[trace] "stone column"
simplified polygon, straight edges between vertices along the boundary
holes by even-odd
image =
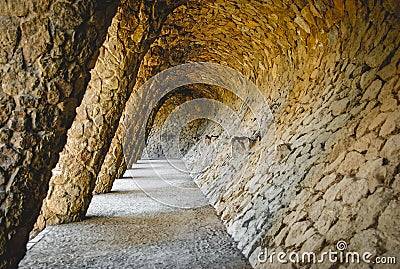
[[[124,166],[125,161],[122,146],[119,135],[120,135],[120,128],[118,128],[117,132],[111,143],[109,150],[102,166],[100,172],[97,177],[96,184],[93,194],[102,194],[110,192],[112,188],[115,179],[121,177],[125,171]]]
[[[116,135],[116,136],[120,135],[118,139],[114,138],[111,144],[108,152],[97,178],[94,194],[98,194],[110,192],[115,179],[122,177],[126,170],[126,162],[121,142],[121,138],[123,131],[123,119],[121,118]],[[140,65],[134,88],[132,92],[136,92],[148,79],[165,69],[171,67],[171,63],[167,62],[171,59],[169,51],[162,50],[159,43],[167,42],[166,37],[170,31],[170,25],[163,25],[161,32],[161,37],[156,40],[151,46]],[[134,100],[134,96],[130,96],[127,105],[132,104],[138,100]],[[118,170],[115,169],[121,161],[121,165]],[[126,151],[130,151],[133,149],[123,149]],[[175,34],[172,38],[176,38]],[[151,99],[151,96],[147,97]]]
[[[164,20],[177,3],[170,4],[169,1],[143,1],[123,1],[120,6],[108,32],[108,36],[101,50],[100,55],[92,74],[92,78],[81,105],[77,110],[78,114],[68,134],[68,142],[62,153],[58,165],[60,170],[54,174],[50,184],[48,195],[43,205],[41,214],[37,223],[37,229],[41,229],[47,225],[83,220],[90,202],[95,185],[96,179],[115,133],[126,102],[134,86],[139,66],[150,45],[158,35]]]
[[[125,158],[122,158],[122,161],[119,167],[116,175],[114,179],[117,178],[122,178],[125,173],[127,169],[127,166]]]
[[[42,200],[46,194],[52,169],[57,162],[59,153],[66,141],[66,133],[75,116],[75,109],[80,103],[90,77],[89,71],[93,67],[98,55],[98,51],[105,38],[107,30],[116,11],[118,1],[79,1],[69,2],[8,0],[0,2],[0,155],[0,198],[1,202],[0,233],[0,268],[16,268],[19,261],[26,252],[25,246],[29,235],[40,209]]]

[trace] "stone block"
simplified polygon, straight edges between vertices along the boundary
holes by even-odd
[[[347,98],[342,99],[337,101],[334,101],[331,106],[333,116],[337,116],[345,112],[347,109],[349,103],[349,99]]]
[[[342,199],[345,204],[349,204],[351,205],[357,203],[361,198],[366,196],[367,195],[369,190],[368,188],[368,184],[367,180],[363,179],[359,179],[361,180],[354,180],[349,184],[347,188],[345,188],[342,192]]]
[[[388,140],[387,140],[380,153],[380,156],[388,159],[394,162],[398,161],[400,157],[400,134],[399,134],[391,136]]]
[[[355,231],[353,222],[349,220],[338,220],[328,231],[326,234],[326,240],[331,243],[335,243],[340,240],[351,238]]]
[[[384,188],[378,188],[374,193],[361,202],[361,206],[359,211],[355,220],[355,229],[360,230],[364,230],[371,227],[376,224],[377,218],[383,211],[386,208],[393,196],[393,192]]]
[[[343,161],[339,166],[337,170],[337,172],[343,175],[349,175],[356,174],[359,169],[360,166],[366,161],[364,156],[358,152],[352,151],[348,153]]]
[[[306,221],[302,221],[294,224],[290,227],[289,226],[289,231],[284,241],[285,243],[285,247],[295,246],[298,247],[314,234],[315,234],[315,229],[311,227],[310,226],[310,222]]]
[[[378,229],[383,232],[386,236],[392,240],[397,240],[400,236],[400,229],[395,228],[400,226],[400,202],[396,200],[392,200],[387,206],[379,217],[378,222]]]
[[[377,79],[373,81],[366,90],[362,97],[361,101],[369,101],[377,99],[378,94],[380,90],[382,87],[382,81],[379,79]]]
[[[393,111],[395,112],[388,113],[386,119],[379,132],[379,135],[383,137],[387,138],[392,134],[394,134],[396,129],[400,129],[400,111]]]

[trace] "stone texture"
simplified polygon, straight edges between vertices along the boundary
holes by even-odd
[[[400,232],[398,229],[393,229],[393,227],[399,227],[399,220],[400,208],[399,201],[394,200],[389,203],[384,211],[380,216],[378,220],[378,229],[384,233],[388,238],[399,238],[400,236],[399,232]]]
[[[111,143],[109,150],[101,167],[101,169],[97,177],[96,184],[92,194],[102,194],[110,192],[115,179],[122,177],[125,172],[126,167],[124,167],[125,163],[125,158],[123,152],[122,146],[120,141],[121,137],[120,129],[118,128],[114,138]]]
[[[230,158],[229,137],[222,135],[216,142],[216,152],[208,170],[194,178],[219,213],[242,251],[250,256],[255,268],[270,268],[257,262],[252,251],[263,245],[287,251],[304,249],[304,245],[321,250],[342,239],[349,243],[353,239],[362,243],[361,230],[370,229],[375,234],[382,232],[376,227],[380,215],[393,199],[390,184],[398,185],[394,178],[398,172],[397,136],[398,128],[397,118],[398,102],[396,82],[398,78],[397,61],[394,56],[399,44],[393,38],[385,45],[381,45],[388,30],[387,24],[395,26],[400,18],[381,8],[381,1],[371,2],[368,8],[360,2],[347,1],[345,5],[339,3],[336,11],[322,1],[306,1],[292,5],[277,1],[279,6],[257,6],[258,13],[265,10],[267,20],[252,17],[252,13],[239,3],[232,5],[218,1],[209,10],[209,18],[196,22],[202,27],[186,30],[185,18],[181,24],[180,35],[169,46],[184,46],[184,42],[193,42],[189,36],[201,36],[207,42],[198,42],[207,53],[193,51],[187,52],[186,61],[214,60],[240,70],[262,89],[274,114],[277,151],[275,160],[270,160],[260,153],[267,148],[267,140],[261,139],[259,145],[239,164]],[[191,149],[185,158],[196,171],[204,162],[197,161],[203,151],[204,145],[200,143]],[[232,22],[217,22],[222,10],[232,14]],[[315,245],[303,238],[304,234],[318,239]],[[263,224],[254,230],[249,223],[257,220]],[[180,9],[171,17],[181,18]],[[385,16],[391,17],[385,24],[380,23]],[[383,239],[379,239],[380,245],[391,244]],[[286,52],[285,57],[279,56],[278,50]],[[191,8],[184,10],[192,14],[197,13]],[[250,51],[247,56],[235,51]],[[325,28],[323,33],[315,30],[319,27]],[[213,133],[214,129],[210,126],[206,132]],[[257,23],[259,30],[252,31]],[[370,246],[379,252],[377,245]],[[304,227],[298,225],[311,221]],[[248,23],[251,17],[256,23]],[[251,123],[244,118],[245,125]],[[389,64],[394,59],[396,65]],[[234,42],[229,36],[235,36]]]
[[[215,62],[238,70],[258,86],[266,100],[256,98],[255,92],[249,93],[249,99],[258,99],[253,108],[259,111],[268,104],[274,116],[274,128],[265,128],[265,136],[232,159],[231,137],[213,123],[204,127],[207,134],[220,133],[218,138],[207,146],[202,139],[189,150],[185,158],[194,170],[208,169],[194,178],[219,214],[240,248],[257,269],[268,265],[258,263],[256,252],[265,246],[275,250],[294,251],[311,247],[323,251],[334,246],[339,234],[355,250],[368,250],[380,255],[388,249],[399,249],[397,234],[390,227],[396,225],[398,217],[396,204],[399,186],[399,42],[399,4],[395,1],[329,1],[319,0],[291,1],[186,1],[163,20],[153,21],[153,11],[133,19],[129,14],[150,6],[150,1],[144,1],[140,8],[126,9],[128,2],[123,2],[119,12],[109,33],[121,30],[118,34],[110,34],[100,53],[83,105],[77,111],[78,117],[69,132],[69,141],[59,165],[61,170],[55,171],[47,203],[52,209],[51,218],[45,214],[39,218],[39,223],[54,218],[54,222],[82,219],[90,200],[96,179],[118,125],[122,111],[131,89],[135,92],[152,76],[170,67],[189,62]],[[41,16],[21,21],[20,17],[29,15],[33,5],[14,5],[9,1],[4,9],[7,16],[3,18],[1,43],[4,48],[0,54],[1,63],[13,60],[17,63],[36,61],[38,72],[26,72],[17,66],[2,76],[0,121],[7,122],[0,127],[1,150],[5,152],[0,173],[6,180],[30,176],[49,175],[48,157],[28,152],[31,144],[42,152],[59,152],[55,138],[66,136],[46,136],[48,130],[67,129],[83,93],[85,78],[79,79],[84,63],[76,64],[76,52],[85,59],[91,49],[75,49],[71,35],[49,35],[53,24],[63,33],[79,24],[82,16],[65,16],[76,12],[63,2],[39,6],[44,10],[69,10],[62,16],[51,18]],[[128,165],[139,159],[145,146],[146,126],[135,126],[134,132],[144,136],[133,140],[127,150],[131,155],[126,161]],[[234,107],[247,130],[255,130],[253,117],[238,98],[219,98],[227,105]],[[156,99],[156,92],[143,92],[143,103],[131,102],[136,109],[144,108]],[[150,126],[156,131],[159,125],[157,111],[171,111],[155,104]],[[136,42],[144,36],[149,37],[148,50],[128,51],[123,49],[142,47]],[[119,156],[112,155],[103,166],[105,170],[113,166]],[[160,31],[160,35],[145,36],[148,25]],[[160,11],[171,2],[154,2],[154,11]],[[74,76],[73,83],[62,81],[58,75]],[[7,211],[8,221],[17,227],[13,212]],[[50,48],[53,53],[42,58],[43,52]],[[60,110],[68,120],[64,121],[57,116]],[[203,94],[206,88],[202,85],[195,90]],[[121,50],[127,57],[120,64]],[[29,185],[18,193],[28,193]],[[22,42],[29,44],[25,47],[14,45]],[[127,64],[129,59],[136,59],[133,65]],[[64,60],[65,65],[58,65],[60,57]],[[76,34],[76,41],[86,38]],[[8,194],[15,193],[9,184]],[[44,98],[49,105],[41,107]],[[280,268],[282,264],[273,264],[272,267]],[[19,169],[22,163],[29,169]],[[38,73],[45,75],[38,81]],[[317,239],[313,245],[309,237]],[[321,268],[333,266],[324,263]],[[49,42],[60,44],[52,47]],[[185,134],[194,134],[189,129]],[[94,66],[94,60],[87,65]],[[228,79],[221,74],[221,80]]]
[[[169,1],[156,1],[157,7],[156,12],[150,12],[154,8],[152,1],[122,1],[108,31],[107,38],[100,51],[100,55],[92,73],[92,79],[89,84],[81,105],[77,110],[78,115],[74,122],[68,135],[69,139],[60,157],[59,166],[61,173],[54,177],[65,177],[65,179],[50,180],[50,189],[41,211],[42,216],[36,224],[37,232],[50,224],[64,223],[83,219],[90,202],[95,185],[96,180],[118,126],[123,110],[135,83],[138,70],[141,62],[146,52],[159,33],[163,21],[179,2],[169,3]],[[84,129],[83,136],[78,131],[79,129]]]
[[[0,117],[1,143],[0,158],[2,179],[1,190],[0,247],[0,268],[15,268],[25,252],[25,245],[28,239],[28,235],[39,212],[42,200],[46,193],[52,169],[55,165],[66,138],[66,133],[75,115],[75,108],[80,103],[90,77],[89,72],[97,58],[99,48],[105,39],[106,31],[116,10],[116,1],[57,2],[53,5],[51,1],[1,1],[0,6],[1,47],[0,52]]]

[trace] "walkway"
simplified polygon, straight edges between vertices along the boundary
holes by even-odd
[[[48,227],[28,244],[29,249],[25,258],[20,262],[20,268],[183,268],[251,268],[239,251],[235,248],[235,244],[226,232],[223,225],[205,199],[200,191],[187,174],[180,172],[184,167],[182,161],[174,161],[170,164],[163,160],[141,160],[131,171],[136,177],[120,179],[115,182],[112,193],[94,196],[87,214],[88,218],[82,222]]]

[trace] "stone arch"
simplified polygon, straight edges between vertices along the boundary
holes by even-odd
[[[179,140],[180,130],[192,121],[199,119],[208,119],[218,124],[231,138],[240,128],[240,123],[241,121],[238,114],[228,106],[219,101],[207,98],[197,98],[186,102],[176,107],[167,117],[163,123],[161,132],[159,138],[162,149],[169,153],[164,154],[167,159],[181,159],[185,156],[178,151],[168,152],[168,148],[179,150]],[[164,141],[163,137],[167,137],[167,141]]]
[[[225,88],[231,91],[239,97],[246,105],[251,110],[255,110],[256,118],[260,132],[264,132],[265,126],[273,126],[273,119],[267,103],[262,101],[264,97],[253,83],[245,78],[242,74],[233,69],[215,64],[209,63],[190,63],[170,68],[159,73],[148,81],[137,91],[133,95],[134,104],[142,104],[140,105],[131,105],[125,109],[124,125],[123,146],[124,152],[128,167],[139,158],[143,150],[144,146],[145,126],[141,126],[146,123],[154,106],[167,94],[176,88],[192,84],[209,84]],[[256,100],[260,102],[256,111]]]
[[[182,101],[182,103],[189,100],[204,97],[212,97],[216,98],[215,94],[213,94],[211,89],[203,89],[206,87],[191,87],[189,86],[176,89],[162,97],[152,110],[147,120],[146,125],[145,140],[145,144],[147,144],[148,139],[157,114],[162,106],[165,106],[166,101],[170,100],[172,97],[179,98],[174,106],[179,105]],[[197,89],[200,88],[200,91]]]

